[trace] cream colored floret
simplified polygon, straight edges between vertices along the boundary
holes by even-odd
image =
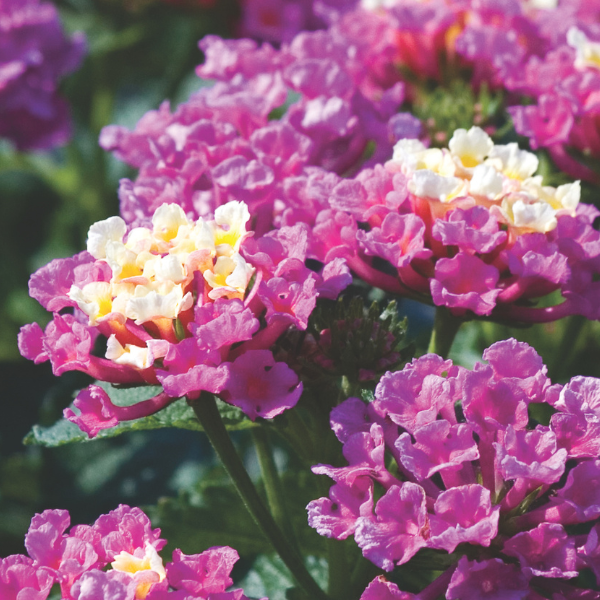
[[[593,68],[600,69],[600,43],[590,41],[587,37],[584,32],[579,29],[575,26],[571,26],[567,33],[567,43],[576,50],[576,56],[574,66],[578,69]]]

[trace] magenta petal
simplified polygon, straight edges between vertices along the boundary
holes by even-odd
[[[320,498],[309,503],[307,507],[308,515],[308,524],[317,530],[320,535],[340,540],[345,539],[355,532],[359,517],[372,515],[373,502],[373,485],[368,477],[358,477],[349,485],[345,483],[337,483],[330,488],[329,498]]]
[[[500,506],[492,507],[490,491],[478,484],[464,486],[454,487],[440,494],[435,503],[435,515],[430,517],[431,521],[431,537],[428,544],[434,548],[441,548],[449,552],[453,552],[458,544],[467,542],[488,547],[498,532],[498,526]]]
[[[534,529],[520,533],[505,542],[503,552],[508,555],[519,559],[524,572],[536,576],[555,578],[572,578],[578,576],[577,560],[575,548],[575,539],[568,536],[562,525],[550,523],[543,523]]]
[[[497,220],[492,216],[487,208],[482,206],[475,206],[466,210],[458,208],[448,213],[445,220],[437,219],[432,227],[432,236],[447,246],[458,246],[459,250],[481,253],[488,253],[506,240],[507,236],[506,232],[500,231]]]
[[[144,549],[147,544],[151,544],[158,552],[165,546],[166,540],[160,538],[160,529],[153,529],[149,518],[140,508],[127,506],[122,504],[105,515],[101,515],[96,521],[93,526],[94,531],[100,535],[101,543],[98,552],[105,564],[114,560],[115,556],[124,551],[133,555],[137,549]]]
[[[386,581],[383,576],[379,576],[370,583],[361,596],[360,600],[412,600],[416,596],[410,593],[401,591],[396,584]]]
[[[330,421],[331,427],[339,441],[343,443],[354,433],[369,431],[371,424],[368,415],[368,408],[366,404],[358,398],[351,397],[332,409],[330,417]]]
[[[519,342],[513,338],[490,345],[483,353],[483,358],[492,366],[494,373],[494,379],[507,381],[517,386],[532,400],[539,401],[550,384],[550,380],[547,376],[547,368],[543,363],[542,359],[534,348],[523,342]]]
[[[25,546],[29,554],[38,564],[47,566],[53,569],[58,569],[62,558],[61,543],[63,539],[63,535],[70,524],[70,517],[68,511],[64,510],[47,510],[40,514],[36,514],[31,521],[28,532],[25,537]]]
[[[498,559],[494,559],[481,562],[474,561],[470,562],[466,557],[462,557],[452,577],[446,596],[447,600],[465,600],[469,598],[484,598],[488,600],[525,600],[530,592],[528,583],[529,579],[516,565],[506,564]]]
[[[220,394],[222,399],[240,408],[254,421],[257,417],[271,418],[296,405],[302,393],[302,386],[295,372],[284,363],[275,361],[271,352],[267,350],[249,350],[230,363],[229,376]]]
[[[4,600],[46,600],[55,580],[48,570],[39,567],[28,557],[20,555],[12,555],[0,560],[0,597]]]
[[[92,385],[80,392],[74,402],[74,406],[79,409],[80,413],[76,414],[72,409],[68,408],[64,409],[63,414],[66,419],[74,423],[90,437],[95,437],[101,430],[115,427],[119,422],[115,408],[107,393],[97,385]]]
[[[424,246],[425,225],[421,218],[413,214],[401,215],[394,213],[389,213],[384,219],[380,228],[376,228],[369,232],[358,231],[357,238],[368,254],[378,256],[387,260],[395,267],[400,268],[407,267],[413,259],[428,259],[433,252]]]
[[[461,252],[451,259],[442,258],[437,261],[435,268],[435,278],[431,280],[430,284],[433,301],[437,306],[445,306],[464,310],[469,309],[479,315],[489,315],[496,305],[496,299],[501,290],[496,288],[500,275],[497,268],[487,264],[477,257]]]
[[[23,325],[18,335],[18,347],[21,355],[37,364],[47,361],[49,357],[44,348],[43,339],[44,341],[44,334],[38,323]]]
[[[411,441],[411,436],[407,433],[401,434],[395,443],[403,465],[420,480],[429,478],[437,472],[447,469],[455,470],[461,467],[463,462],[479,459],[479,452],[473,436],[473,431],[471,426],[465,423],[453,425],[444,420],[436,420],[415,430],[413,434],[416,441],[414,445]]]
[[[538,426],[535,430],[527,431],[516,431],[510,424],[506,430],[503,443],[495,443],[498,470],[505,480],[512,480],[520,478],[530,479],[537,483],[551,484],[559,480],[564,471],[568,452],[563,448],[558,450],[556,437],[552,431],[542,429]]]
[[[137,582],[128,574],[113,570],[106,572],[98,570],[93,570],[84,573],[74,585],[71,591],[73,600],[134,600],[137,586]]]
[[[414,360],[401,371],[385,374],[381,379],[376,389],[374,406],[376,411],[383,417],[387,416],[395,423],[410,431],[436,420],[437,416],[442,409],[458,400],[460,396],[458,381],[453,376],[443,377],[442,374],[452,370],[452,361],[446,361],[435,355],[429,354]]]

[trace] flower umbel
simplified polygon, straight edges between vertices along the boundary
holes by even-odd
[[[37,324],[23,327],[19,340],[21,353],[37,362],[50,360],[56,375],[68,370],[81,370],[102,381],[114,383],[162,384],[164,392],[149,400],[129,407],[115,407],[104,390],[95,385],[81,392],[75,403],[80,415],[67,408],[65,414],[91,436],[120,422],[154,413],[180,396],[195,399],[206,390],[243,409],[252,418],[270,418],[296,404],[303,388],[296,375],[285,363],[275,362],[269,348],[289,326],[304,330],[319,295],[334,299],[351,280],[343,259],[335,260],[321,275],[304,266],[309,228],[301,224],[284,228],[253,241],[246,225],[251,217],[244,202],[232,201],[216,209],[213,219],[190,220],[178,204],[161,204],[148,225],[129,228],[119,216],[92,225],[88,238],[88,252],[71,259],[57,259],[32,276],[29,293],[54,314],[54,319],[43,333]],[[105,338],[104,357],[97,356],[93,346]],[[246,371],[254,386],[241,386],[239,376]],[[247,369],[256,360],[265,368],[257,374]],[[258,391],[263,383],[270,391],[266,400]]]
[[[532,348],[513,339],[494,344],[483,355],[488,364],[478,364],[471,372],[431,353],[413,361],[401,371],[384,375],[377,388],[374,401],[368,405],[353,397],[331,411],[331,426],[343,445],[348,466],[337,468],[319,464],[312,471],[329,475],[335,482],[329,497],[308,504],[309,524],[323,535],[340,539],[353,535],[364,556],[386,571],[409,560],[422,549],[444,550],[457,558],[440,578],[447,599],[474,597],[525,598],[535,590],[552,593],[560,588],[569,599],[581,591],[574,579],[588,563],[597,572],[595,559],[600,501],[599,487],[600,461],[581,448],[584,442],[598,437],[596,397],[600,388],[600,380],[577,377],[564,386],[551,384],[541,359]],[[529,412],[529,406],[545,405],[553,414],[548,425],[537,423]],[[584,534],[575,534],[569,525],[591,524]],[[565,429],[565,420],[579,421],[579,428]],[[444,591],[438,588],[436,594],[423,593],[422,597],[435,598]],[[394,468],[384,456],[384,451],[394,462]]]

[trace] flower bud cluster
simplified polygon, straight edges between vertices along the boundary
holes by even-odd
[[[152,529],[150,519],[139,509],[121,505],[117,509],[99,517],[93,525],[79,525],[69,528],[70,516],[66,510],[47,510],[35,516],[25,537],[25,545],[29,556],[13,555],[0,560],[0,596],[4,600],[18,600],[26,597],[35,600],[46,600],[55,584],[59,585],[62,600],[246,600],[242,590],[225,591],[233,584],[230,573],[239,556],[234,549],[227,547],[214,547],[196,555],[185,555],[179,550],[173,551],[173,561],[164,565],[159,552],[167,542],[160,538],[160,529]]]
[[[375,400],[368,405],[352,397],[331,411],[331,426],[341,443],[348,466],[316,465],[313,472],[330,476],[335,482],[328,496],[308,504],[309,524],[322,535],[343,540],[352,534],[365,557],[387,572],[409,561],[420,549],[437,549],[452,554],[454,564],[443,576],[446,599],[485,597],[510,598],[540,599],[546,593],[562,593],[561,598],[576,598],[581,591],[574,580],[583,568],[590,568],[600,582],[599,548],[600,530],[600,438],[598,400],[600,396],[600,380],[578,376],[565,385],[551,385],[539,355],[526,344],[511,339],[490,346],[483,355],[488,364],[477,363],[471,372],[431,353],[415,360],[401,371],[384,375],[376,389]],[[411,597],[395,595],[379,580],[364,598]],[[545,407],[553,413],[547,426],[531,418]],[[373,593],[381,587],[381,596]]]

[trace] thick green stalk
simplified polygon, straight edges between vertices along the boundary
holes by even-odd
[[[264,428],[260,427],[252,429],[252,436],[259,463],[264,484],[271,513],[275,521],[290,541],[295,543],[295,538],[286,507],[281,480],[274,460],[267,433]]]
[[[436,308],[434,324],[428,349],[428,353],[434,353],[444,358],[447,358],[456,335],[463,321],[459,318],[452,315],[446,307],[440,306]]]
[[[264,504],[249,476],[235,448],[225,427],[213,396],[203,392],[198,399],[189,401],[195,413],[210,441],[217,455],[228,473],[248,511],[288,568],[301,588],[312,598],[323,600],[328,600],[328,597],[309,574],[299,553],[288,541]]]

